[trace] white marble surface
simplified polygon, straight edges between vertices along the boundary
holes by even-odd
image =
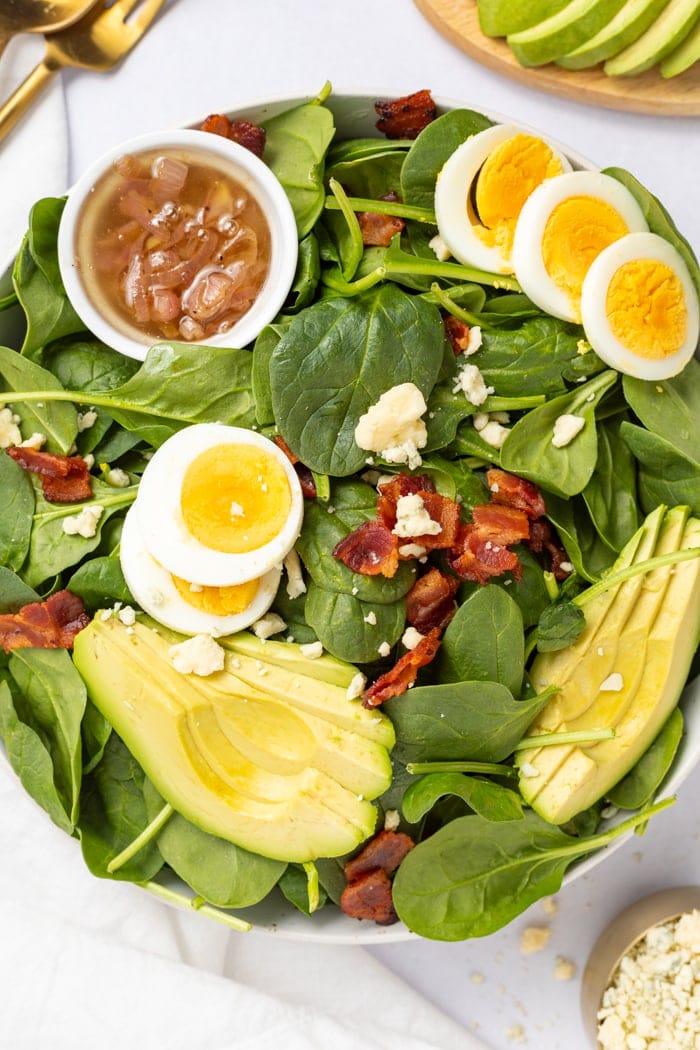
[[[359,90],[389,97],[428,87],[436,94],[462,99],[468,106],[496,111],[549,132],[602,166],[613,164],[628,168],[662,199],[696,250],[700,250],[700,211],[697,206],[697,172],[700,159],[700,123],[695,119],[653,117],[599,109],[530,90],[478,66],[440,37],[408,0],[294,0],[172,0],[157,26],[117,71],[100,76],[72,72],[64,75],[69,130],[71,179],[106,148],[138,133],[174,125],[256,98],[281,93],[314,95],[327,78],[337,90]],[[700,770],[685,783],[676,806],[656,820],[643,838],[636,839],[558,895],[559,913],[552,919],[538,904],[507,929],[483,941],[448,945],[414,941],[369,949],[379,959],[464,1026],[475,1029],[493,1049],[515,1047],[518,1033],[536,1050],[586,1050],[579,1013],[580,973],[591,945],[611,917],[638,896],[665,886],[700,880],[700,826],[694,801],[700,791]],[[263,937],[230,937],[224,970],[290,995],[290,973],[310,951],[321,962],[324,950],[280,942],[271,954]],[[543,952],[524,959],[520,951],[521,931],[529,924],[552,926],[552,938]],[[207,935],[193,925],[204,920],[191,916],[181,929],[197,945],[184,953],[187,961],[209,969]],[[565,984],[554,979],[554,965],[559,954],[576,963],[578,976]],[[221,952],[221,933],[217,930],[216,952]]]

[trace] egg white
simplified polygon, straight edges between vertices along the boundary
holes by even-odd
[[[564,320],[580,323],[580,303],[554,282],[546,269],[542,254],[542,242],[546,225],[554,209],[568,198],[582,196],[595,198],[615,209],[625,222],[630,232],[648,231],[648,227],[640,206],[627,188],[615,179],[600,172],[578,171],[563,174],[547,180],[535,189],[523,206],[516,225],[513,246],[512,261],[516,277],[526,295],[545,312]]]
[[[475,233],[467,211],[467,204],[474,181],[487,158],[494,149],[509,139],[520,134],[532,134],[528,129],[509,124],[499,124],[473,135],[458,147],[450,156],[439,173],[436,184],[434,203],[439,234],[455,258],[464,264],[476,267],[492,273],[513,274],[513,264],[498,247],[485,244]],[[567,159],[547,141],[543,139],[559,160],[565,172],[571,171],[571,166]]]
[[[191,635],[205,633],[214,636],[222,636],[245,629],[265,614],[274,600],[281,579],[281,565],[271,569],[260,579],[257,591],[251,603],[239,613],[224,615],[211,614],[188,603],[178,591],[171,575],[147,550],[142,537],[134,505],[126,515],[121,536],[120,551],[121,567],[128,587],[138,605],[156,621],[182,633]]]
[[[303,496],[298,476],[286,455],[270,440],[254,431],[217,423],[192,425],[174,434],[156,451],[143,474],[137,499],[134,505],[146,549],[171,573],[181,578],[210,586],[230,586],[261,577],[283,561],[298,537],[303,519]],[[288,516],[280,532],[271,540],[258,548],[246,553],[228,553],[209,548],[190,533],[185,524],[180,505],[181,488],[185,472],[194,459],[207,450],[225,444],[254,445],[276,460],[286,474],[291,494],[291,504]]]
[[[678,374],[690,360],[697,348],[700,335],[700,312],[697,293],[686,264],[674,246],[658,235],[649,232],[631,234],[613,243],[599,255],[589,269],[583,284],[581,304],[582,319],[587,339],[600,358],[611,367],[621,372],[647,380],[662,380]],[[681,347],[673,354],[659,360],[649,359],[635,354],[622,344],[612,331],[606,310],[606,301],[609,284],[620,266],[636,259],[655,259],[671,268],[679,279],[683,289],[687,320],[686,337]]]

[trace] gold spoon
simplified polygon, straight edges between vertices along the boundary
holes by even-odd
[[[0,5],[0,56],[11,37],[16,34],[25,32],[48,33],[63,29],[82,17],[96,0],[4,0]]]

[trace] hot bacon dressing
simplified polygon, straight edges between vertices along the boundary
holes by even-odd
[[[269,268],[271,241],[268,223],[256,199],[230,171],[203,162],[194,152],[171,149],[124,156],[95,184],[77,225],[76,257],[90,296],[100,301],[111,322],[137,338],[199,340],[228,331],[251,307],[264,283]]]

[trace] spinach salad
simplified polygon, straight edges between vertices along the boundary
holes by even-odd
[[[112,351],[87,332],[63,292],[55,243],[64,200],[46,199],[35,204],[0,311],[0,424],[25,439],[40,433],[50,454],[90,456],[92,495],[81,504],[47,501],[39,479],[0,453],[0,617],[66,589],[81,598],[90,617],[135,604],[119,565],[120,532],[149,458],[171,435],[191,424],[221,422],[280,436],[314,478],[298,543],[305,589],[291,598],[283,579],[273,606],[285,629],[269,646],[321,645],[373,682],[402,655],[408,596],[426,562],[404,559],[392,576],[354,573],[332,553],[358,527],[377,518],[377,475],[411,474],[429,478],[435,491],[461,505],[463,520],[491,498],[486,472],[495,467],[539,487],[548,522],[566,553],[566,578],[557,579],[548,561],[524,543],[514,544],[520,568],[480,583],[459,579],[456,612],[444,631],[436,658],[420,670],[415,686],[381,706],[394,728],[391,787],[376,801],[377,827],[398,827],[416,843],[399,865],[393,888],[397,916],[420,935],[447,940],[490,934],[540,898],[556,892],[569,865],[635,827],[639,830],[670,801],[653,801],[675,758],[683,731],[682,711],[674,707],[636,765],[603,795],[557,826],[529,807],[519,787],[528,732],[557,689],[532,685],[533,658],[569,651],[585,629],[585,613],[615,581],[634,578],[634,558],[619,560],[658,508],[684,507],[700,516],[700,367],[694,358],[677,376],[654,383],[622,375],[605,365],[588,344],[580,325],[545,314],[524,295],[515,279],[436,257],[433,200],[437,175],[456,146],[493,123],[467,107],[443,113],[411,140],[376,137],[337,140],[327,88],[319,97],[266,120],[265,160],[287,191],[298,225],[299,259],[295,281],[283,310],[250,347],[225,349],[179,343],[158,344],[141,364]],[[0,655],[0,732],[8,758],[26,790],[58,826],[77,839],[89,871],[99,877],[126,880],[244,930],[246,908],[276,892],[305,914],[337,906],[346,887],[345,856],[290,863],[257,854],[202,829],[168,805],[91,698],[68,650],[25,647]],[[357,424],[384,392],[411,383],[424,395],[427,437],[413,470],[369,454],[354,441]],[[482,344],[473,356],[490,393],[477,406],[455,382],[459,362],[444,327],[447,316],[481,331]],[[700,273],[691,249],[658,201],[627,172],[612,167],[607,173],[630,189],[652,230],[679,250],[699,290]],[[364,245],[357,212],[397,216],[403,228],[386,247]],[[695,548],[661,553],[653,544],[640,564],[694,566]],[[566,414],[584,419],[583,433],[562,447],[552,445],[552,425]],[[93,535],[68,534],[63,523],[86,506],[101,508]],[[485,415],[509,431],[498,448],[473,423]],[[593,725],[579,736],[582,747],[614,733]],[[612,804],[630,815],[619,824],[604,819]]]

